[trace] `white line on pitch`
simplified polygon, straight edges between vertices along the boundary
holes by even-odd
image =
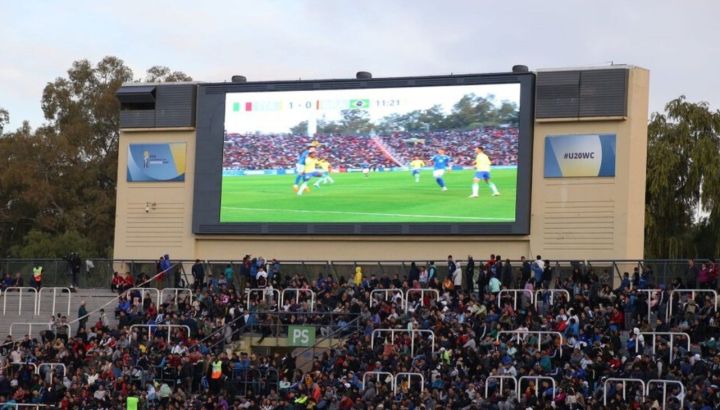
[[[456,219],[467,220],[481,220],[504,221],[512,221],[512,219],[504,218],[482,217],[449,216],[437,215],[400,214],[394,213],[381,213],[359,212],[335,211],[319,211],[307,210],[285,209],[255,208],[233,207],[222,207],[222,209],[248,211],[271,212],[288,212],[305,213],[328,214],[356,215],[375,216],[401,217],[418,218]]]

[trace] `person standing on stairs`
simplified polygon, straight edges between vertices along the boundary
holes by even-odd
[[[81,301],[80,308],[79,306],[78,313],[79,328],[78,330],[81,328],[85,329],[88,319],[88,312],[86,308],[86,304],[85,301]]]

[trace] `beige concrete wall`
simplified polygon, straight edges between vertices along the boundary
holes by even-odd
[[[624,259],[643,258],[646,150],[648,109],[648,70],[632,68],[629,75],[628,116],[624,117],[587,120],[558,120],[535,122],[531,216],[531,231],[530,252],[551,259]],[[550,135],[593,134],[608,133],[616,134],[616,176],[611,178],[543,178],[545,136]]]
[[[122,130],[120,138],[115,246],[115,258],[155,258],[167,252],[175,259],[238,259],[247,254],[289,260],[382,260],[443,259],[449,254],[459,257],[470,255],[483,259],[495,252],[512,259],[539,254],[550,259],[642,258],[643,252],[644,201],[648,105],[648,71],[633,67],[629,72],[628,117],[586,120],[570,119],[535,122],[531,214],[531,234],[527,236],[487,237],[447,236],[443,237],[425,236],[386,237],[352,236],[195,236],[191,233],[195,145],[195,130]],[[581,178],[547,179],[543,177],[545,135],[613,133],[617,135],[616,178]],[[129,143],[148,143],[187,142],[186,179],[184,183],[126,183],[127,149]],[[146,214],[145,202],[155,202],[157,207]]]
[[[195,240],[191,231],[194,171],[195,143],[195,129],[181,130],[153,130],[121,130],[118,156],[117,201],[114,247],[114,259],[156,259],[167,252],[175,258],[190,258],[195,254]],[[127,182],[127,168],[128,146],[132,143],[169,143],[184,141],[187,145],[185,182],[150,183]],[[150,210],[146,212],[146,203],[154,203]]]

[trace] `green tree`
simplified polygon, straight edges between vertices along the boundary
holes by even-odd
[[[14,256],[32,255],[38,257],[63,255],[74,247],[87,256],[107,256],[113,241],[119,129],[119,104],[115,96],[117,89],[124,83],[132,81],[134,73],[117,57],[107,57],[94,65],[84,59],[73,63],[66,76],[48,83],[43,92],[41,104],[47,123],[33,131],[28,124],[0,139],[0,207],[0,248]],[[181,72],[172,72],[164,67],[154,67],[147,72],[153,81],[184,81],[190,77]]]
[[[307,135],[308,131],[308,121],[301,121],[301,122],[290,128],[290,133],[297,136],[303,136]]]
[[[710,110],[707,103],[690,103],[683,96],[667,103],[664,113],[653,113],[648,128],[648,151],[647,155],[645,251],[647,257],[666,257],[709,256],[705,251],[714,254],[720,251],[718,229],[720,223],[720,180],[720,112]],[[698,220],[697,216],[700,210],[707,212],[707,216]]]
[[[341,111],[342,118],[338,124],[341,128],[341,132],[351,134],[368,134],[373,128],[373,126],[369,119],[369,115],[367,111],[354,109],[347,109]]]
[[[178,82],[193,81],[192,77],[188,75],[181,71],[173,71],[169,68],[165,66],[153,66],[147,70],[146,75],[144,81],[149,83],[166,82]]]
[[[9,114],[7,110],[1,107],[0,108],[0,136],[2,136],[4,128],[9,122]]]

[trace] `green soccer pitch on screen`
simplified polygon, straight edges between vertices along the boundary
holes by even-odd
[[[519,139],[520,83],[500,84],[262,92],[227,92],[225,104],[220,222],[303,223],[509,223],[515,222]]]

